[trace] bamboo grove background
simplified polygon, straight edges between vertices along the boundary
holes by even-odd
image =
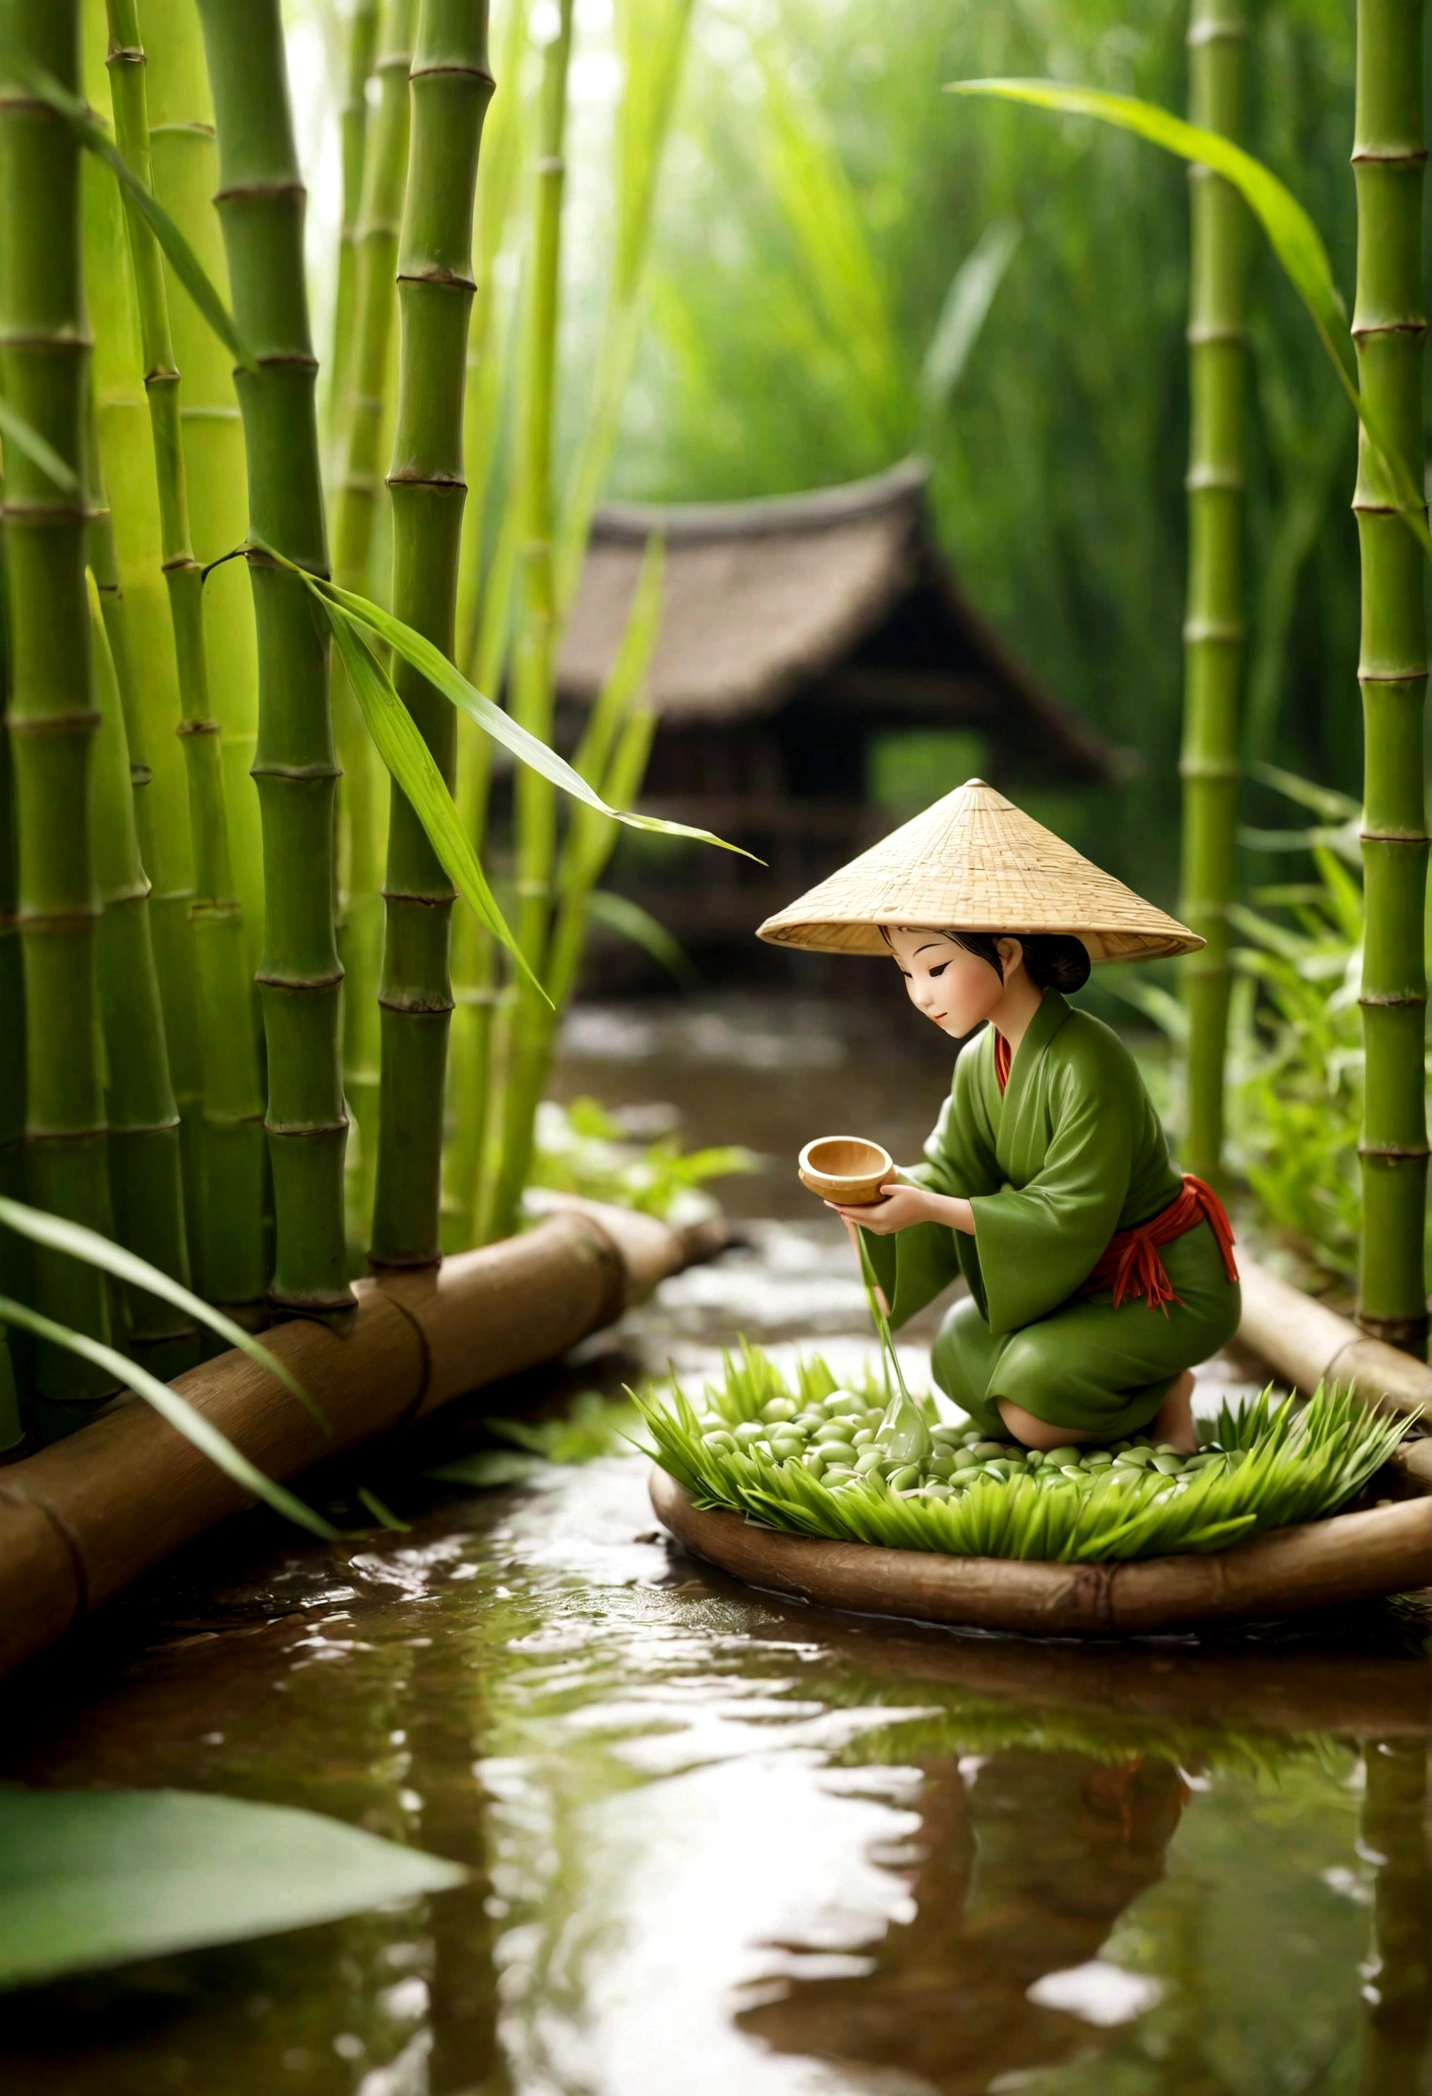
[[[552,735],[555,660],[600,494],[701,498],[812,487],[928,452],[940,525],[969,587],[1061,695],[1132,753],[1127,783],[1090,796],[1045,796],[1034,810],[1197,923],[1211,943],[1184,983],[1189,1162],[1215,1172],[1223,1151],[1223,1042],[1240,1028],[1234,931],[1302,970],[1287,924],[1259,934],[1242,900],[1258,878],[1234,823],[1269,819],[1278,774],[1313,776],[1324,828],[1291,841],[1325,854],[1360,807],[1367,750],[1365,1061],[1328,1174],[1363,1182],[1362,1307],[1374,1329],[1419,1347],[1425,1190],[1421,556],[1298,303],[1228,183],[1095,125],[939,96],[958,77],[1043,74],[1134,93],[1245,143],[1306,202],[1350,286],[1360,384],[1413,459],[1422,447],[1420,113],[1425,61],[1412,0],[1362,0],[1356,23],[1330,0],[1158,0],[1132,23],[1108,0],[965,10],[952,24],[899,0],[878,33],[848,0],[711,10],[684,0],[506,0],[491,13],[467,0],[259,0],[5,0],[4,34],[95,110],[137,189],[159,200],[234,313],[234,339],[202,314],[109,166],[20,86],[4,109],[7,251],[0,394],[74,466],[66,487],[7,441],[8,729],[0,755],[0,1187],[105,1230],[248,1326],[288,1312],[343,1318],[363,1263],[414,1268],[516,1226],[560,1009],[572,993],[617,828],[600,809],[634,803],[654,727],[643,684],[660,617],[662,547],[652,544],[626,639],[573,758],[582,790],[495,747],[485,718],[401,637],[418,634],[540,743]],[[195,1357],[198,1330],[157,1298],[0,1235],[5,1285],[83,1333],[118,1332],[163,1375]],[[47,1403],[104,1396],[105,1372],[45,1344],[19,1349],[22,1374]],[[496,918],[477,854],[492,861],[511,933]],[[306,576],[331,574],[341,593],[319,608]]]

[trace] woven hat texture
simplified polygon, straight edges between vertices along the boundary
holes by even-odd
[[[1205,941],[1097,867],[982,781],[972,778],[760,925],[762,940],[815,950],[873,954],[885,952],[880,925],[913,925],[998,933],[1064,933],[1079,936],[1094,960],[1134,960],[1196,951]]]

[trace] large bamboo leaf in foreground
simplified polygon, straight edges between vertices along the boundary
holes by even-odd
[[[458,1885],[467,1872],[449,1862],[310,1812],[249,1801],[169,1790],[90,1792],[7,1790],[0,1794],[0,1990],[36,1985],[59,1977],[214,1944],[243,1941],[338,1918]]]
[[[0,1320],[31,1332],[53,1346],[77,1356],[114,1377],[151,1405],[168,1423],[244,1491],[323,1540],[339,1540],[340,1531],[253,1464],[220,1431],[173,1388],[154,1377],[116,1349],[62,1326],[8,1297],[0,1296]]]
[[[1312,319],[1329,358],[1391,481],[1402,520],[1432,561],[1432,539],[1417,478],[1385,424],[1360,390],[1345,305],[1333,277],[1326,246],[1313,220],[1287,187],[1261,162],[1228,139],[1136,97],[1040,79],[994,78],[947,83],[945,92],[1017,102],[1067,115],[1087,116],[1143,138],[1187,162],[1207,166],[1237,189],[1262,227],[1277,258]]]

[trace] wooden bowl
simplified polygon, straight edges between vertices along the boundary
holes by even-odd
[[[869,1140],[847,1136],[833,1136],[812,1140],[799,1154],[798,1175],[803,1185],[824,1200],[858,1206],[872,1205],[882,1199],[881,1187],[895,1177],[895,1166],[887,1151]]]

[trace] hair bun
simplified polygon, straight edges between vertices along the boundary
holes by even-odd
[[[1060,934],[1033,934],[1021,936],[1024,965],[1031,980],[1039,989],[1051,988],[1070,995],[1083,988],[1091,973],[1090,956],[1082,941],[1075,936]]]

